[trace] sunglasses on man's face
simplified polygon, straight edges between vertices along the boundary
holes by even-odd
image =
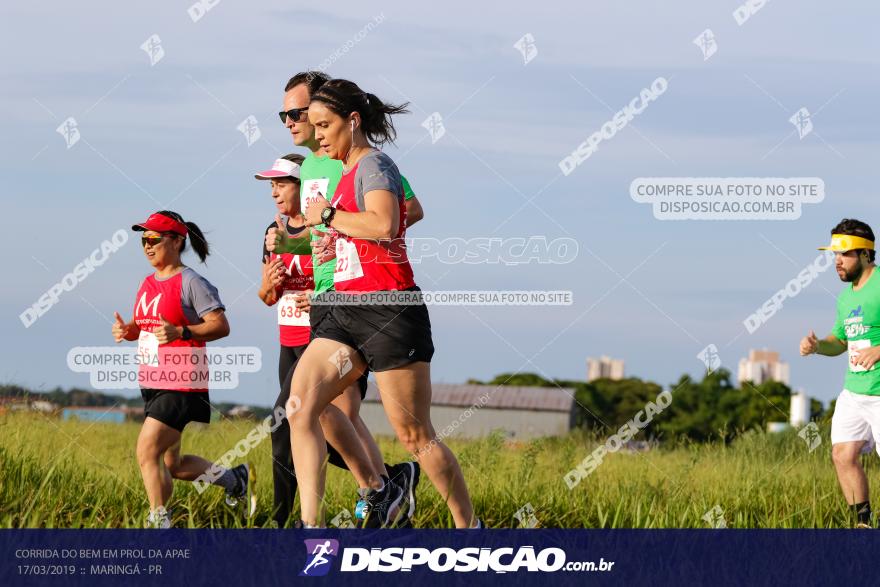
[[[301,120],[303,114],[308,111],[308,106],[303,108],[299,108],[293,109],[286,111],[282,111],[278,113],[282,123],[286,123],[288,116],[292,122],[297,122]]]

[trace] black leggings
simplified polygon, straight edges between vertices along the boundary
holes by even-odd
[[[273,463],[274,509],[273,519],[277,522],[279,528],[283,528],[287,522],[291,512],[297,486],[297,482],[294,470],[291,449],[289,422],[285,419],[271,434]],[[284,409],[288,400],[295,367],[308,345],[290,347],[281,345],[280,349],[279,362],[279,377],[280,391],[274,406]],[[328,444],[327,446],[329,462],[342,469],[348,469],[340,454]]]

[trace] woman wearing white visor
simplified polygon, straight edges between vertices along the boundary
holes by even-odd
[[[303,218],[300,212],[300,165],[304,159],[301,155],[291,154],[276,160],[271,169],[254,174],[256,179],[270,182],[272,198],[276,207],[276,219],[265,230],[262,254],[262,279],[259,296],[267,306],[276,306],[280,341],[279,366],[278,370],[280,390],[274,409],[286,407],[296,364],[308,345],[311,334],[308,311],[298,308],[296,302],[314,289],[312,254],[270,253],[266,248],[265,238],[272,228],[283,230],[293,239],[307,238],[309,234],[303,225]],[[366,373],[363,381],[353,384],[329,406],[322,421],[328,443],[329,462],[340,468],[349,469],[340,453],[346,454],[346,443],[358,443],[362,445],[375,465],[383,471],[385,466],[379,449],[359,414],[360,405],[366,386]],[[284,527],[288,522],[297,488],[291,451],[289,423],[285,420],[272,434],[274,497],[273,518],[279,527]],[[316,248],[316,256],[324,254],[323,248]],[[333,258],[332,248],[326,254],[328,258]]]

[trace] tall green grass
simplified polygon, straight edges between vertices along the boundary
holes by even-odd
[[[716,505],[722,508],[726,525],[732,528],[834,528],[852,524],[830,463],[828,430],[822,430],[822,445],[812,452],[794,432],[770,435],[751,431],[731,444],[679,444],[634,454],[623,451],[609,455],[595,472],[570,491],[562,477],[605,439],[578,433],[566,437],[511,443],[496,435],[477,441],[453,441],[449,443],[461,462],[478,515],[490,527],[517,527],[516,512],[529,503],[541,527],[668,528],[706,528],[705,513]],[[58,421],[38,414],[16,413],[0,416],[0,527],[87,528],[141,527],[148,506],[133,452],[140,425]],[[259,510],[250,522],[224,503],[222,489],[212,487],[200,495],[190,483],[176,482],[171,507],[175,527],[269,527],[272,498],[270,442],[268,438],[246,457],[257,467]],[[227,420],[202,428],[188,428],[183,437],[183,451],[215,460],[246,436],[255,423]],[[330,466],[326,499],[327,521],[344,510],[353,511],[357,487],[348,473]],[[415,526],[436,528],[453,527],[447,508],[423,475]],[[379,439],[388,463],[406,459],[406,454],[393,439]],[[876,487],[880,479],[875,455],[864,458],[871,486]]]

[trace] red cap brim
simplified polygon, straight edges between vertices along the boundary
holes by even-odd
[[[149,216],[147,220],[142,223],[131,226],[133,231],[174,232],[183,236],[187,236],[188,232],[186,225],[170,217],[158,213],[154,213]]]

